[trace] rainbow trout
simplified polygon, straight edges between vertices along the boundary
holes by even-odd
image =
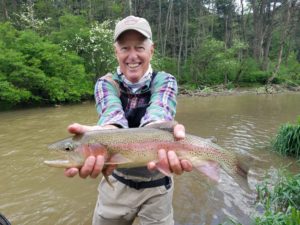
[[[157,152],[160,148],[168,151],[172,150],[176,152],[177,156],[181,159],[186,159],[190,161],[194,168],[198,170],[211,179],[215,181],[219,181],[219,174],[218,170],[219,166],[224,169],[227,173],[233,177],[239,174],[246,177],[248,170],[236,156],[234,153],[226,150],[207,139],[189,134],[186,134],[185,140],[175,140],[172,132],[174,123],[162,123],[151,127],[120,129],[107,129],[94,131],[90,131],[59,141],[48,146],[49,150],[61,151],[65,153],[66,160],[43,161],[49,166],[66,168],[75,167],[79,168],[83,165],[86,158],[91,155],[103,155],[105,159],[105,165],[115,164],[120,168],[131,168],[135,167],[146,166],[148,162],[155,161],[159,171],[166,175],[171,176],[171,171],[165,166],[165,163],[159,162],[157,158]]]

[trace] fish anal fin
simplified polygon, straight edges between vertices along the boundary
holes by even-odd
[[[200,172],[212,180],[216,182],[219,182],[220,178],[219,168],[219,164],[217,162],[208,160],[199,160],[195,162],[193,162],[194,169],[195,168]]]
[[[105,179],[109,186],[113,188],[114,190],[114,187],[110,181],[108,175],[103,175]]]
[[[115,154],[110,157],[105,163],[105,165],[114,165],[125,164],[133,162],[133,161],[123,156],[124,155],[117,153],[119,154]]]

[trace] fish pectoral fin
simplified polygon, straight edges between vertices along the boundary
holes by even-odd
[[[115,154],[111,156],[107,162],[105,162],[105,165],[114,165],[125,164],[133,162],[133,161],[125,157],[121,154]]]
[[[219,170],[219,165],[217,162],[208,160],[199,160],[197,161],[192,163],[194,167],[195,168],[200,172],[212,180],[216,182],[219,182],[220,177]]]

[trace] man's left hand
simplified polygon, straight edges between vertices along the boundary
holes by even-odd
[[[170,151],[163,150],[165,149],[162,149],[158,150],[158,160],[167,164],[169,164],[165,166],[169,167],[172,172],[178,175],[181,175],[184,171],[188,172],[192,171],[193,168],[191,162],[187,160],[183,159],[179,159],[175,152],[175,151],[170,150]],[[176,124],[174,128],[174,137],[179,140],[185,138],[185,129],[183,125],[181,124]],[[149,170],[153,170],[157,169],[156,167],[156,163],[152,161],[150,162],[149,162],[147,166]]]

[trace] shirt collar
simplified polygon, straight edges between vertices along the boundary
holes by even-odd
[[[150,64],[149,67],[146,72],[137,83],[133,83],[126,78],[124,74],[120,71],[120,67],[117,67],[117,74],[120,81],[128,88],[134,93],[136,93],[140,91],[145,85],[149,87],[151,80],[152,74],[153,72],[152,67]]]

